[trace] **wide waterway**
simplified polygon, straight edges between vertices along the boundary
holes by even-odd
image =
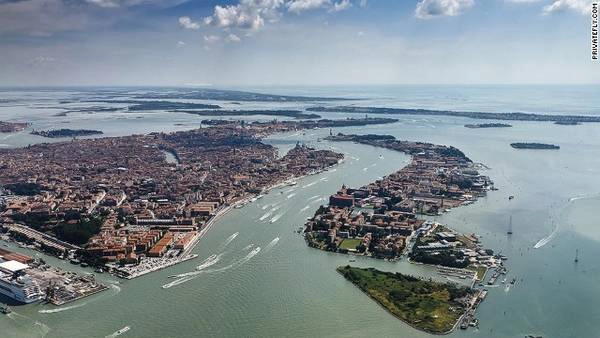
[[[122,337],[363,337],[368,335],[386,337],[427,337],[431,335],[414,330],[389,314],[335,271],[336,266],[349,264],[349,256],[319,251],[306,246],[302,237],[295,232],[324,200],[344,183],[353,186],[365,184],[406,165],[409,157],[398,152],[349,143],[315,142],[329,130],[311,130],[301,133],[272,136],[268,141],[285,151],[299,140],[321,148],[327,148],[346,153],[346,160],[334,170],[305,178],[295,186],[272,191],[265,197],[240,209],[234,209],[215,224],[194,250],[198,258],[171,268],[112,286],[111,290],[62,307],[38,304],[13,307],[14,313],[0,317],[1,337],[105,337],[126,326],[132,328]],[[337,129],[333,132],[391,134],[400,139],[425,141],[456,146],[472,159],[491,167],[483,173],[489,175],[500,190],[493,191],[473,205],[458,208],[436,219],[457,230],[481,234],[483,244],[508,256],[509,279],[516,277],[517,283],[507,291],[503,286],[491,288],[488,297],[478,309],[479,330],[457,331],[451,337],[522,337],[526,334],[538,334],[547,337],[597,337],[595,320],[600,313],[597,303],[600,298],[600,263],[594,258],[600,255],[600,234],[597,221],[600,188],[599,125],[559,126],[550,123],[512,122],[513,128],[491,129],[467,129],[462,124],[477,122],[471,119],[402,117],[400,122],[392,125]],[[355,265],[440,278],[433,269],[401,261],[396,264],[357,256]],[[560,144],[560,151],[514,150],[508,144],[516,141],[533,141]],[[203,271],[165,290],[161,286],[174,281],[169,275],[191,272],[202,263]],[[87,271],[56,259],[43,257],[49,262],[72,270]],[[511,215],[514,234],[509,237],[506,232]],[[102,279],[112,283],[118,280],[110,275],[98,275]],[[579,249],[579,263],[574,263],[575,249]],[[160,124],[152,122],[146,128],[157,128]],[[210,255],[219,258],[203,263]],[[173,129],[172,123],[160,130]]]

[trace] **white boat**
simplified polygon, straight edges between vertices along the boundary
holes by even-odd
[[[0,263],[0,293],[12,299],[22,303],[31,303],[39,301],[44,298],[44,294],[38,284],[27,275],[25,271],[30,266],[14,261],[8,261]]]

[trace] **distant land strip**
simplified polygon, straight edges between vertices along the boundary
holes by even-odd
[[[315,107],[307,108],[306,111],[317,112],[350,113],[363,114],[380,114],[403,115],[445,116],[462,117],[477,119],[510,120],[511,121],[525,121],[560,122],[564,124],[566,122],[574,123],[593,122],[600,122],[600,116],[594,115],[587,116],[581,115],[554,115],[516,112],[500,113],[473,112],[440,110],[418,109],[395,108],[375,107],[342,106],[334,107],[324,107]]]
[[[251,116],[256,115],[279,116],[283,116],[292,117],[296,119],[317,119],[322,117],[317,114],[311,113],[307,113],[297,110],[196,110],[176,109],[171,112],[180,112],[198,115],[201,116]]]

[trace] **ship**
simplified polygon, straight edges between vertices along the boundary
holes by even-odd
[[[4,295],[12,299],[21,303],[33,303],[41,300],[44,298],[44,294],[36,281],[27,275],[25,271],[29,266],[16,261],[6,261],[1,263],[0,264],[0,294]]]
[[[511,235],[513,234],[512,225],[512,216],[511,214],[509,221],[509,226],[507,231],[507,235]]]

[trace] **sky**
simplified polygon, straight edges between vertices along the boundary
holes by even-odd
[[[137,85],[160,86],[206,85],[217,86],[293,85],[449,84],[571,84],[600,83],[600,62],[591,60],[590,28],[592,0],[220,0],[0,0],[0,86],[76,86]]]

